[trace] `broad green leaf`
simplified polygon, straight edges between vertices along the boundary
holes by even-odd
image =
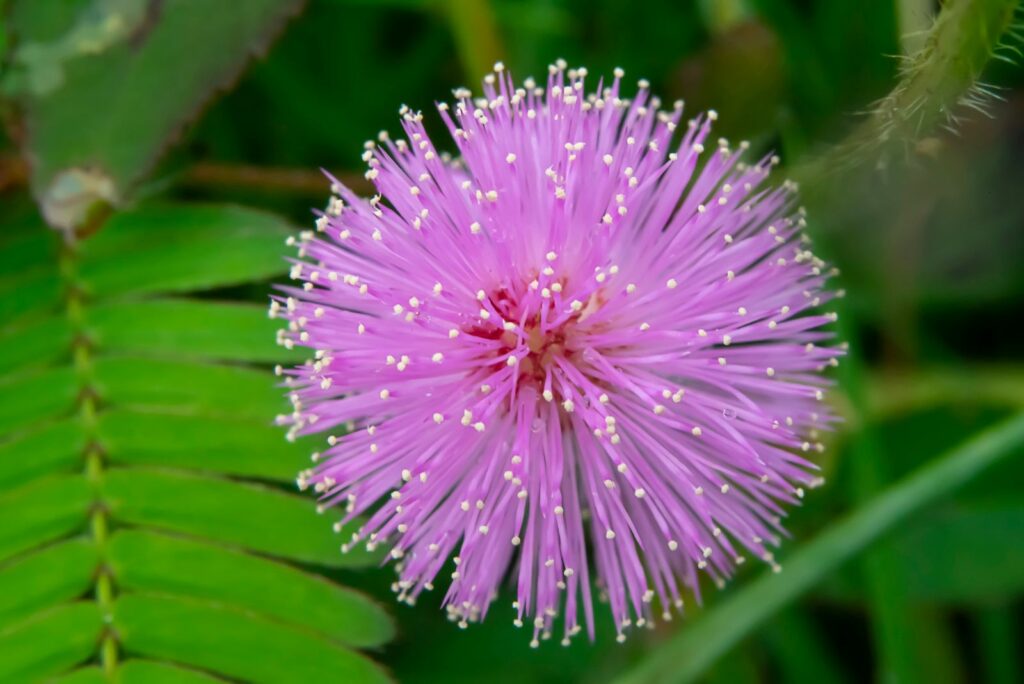
[[[19,326],[13,326],[0,329],[0,375],[21,369],[47,365],[66,355],[71,347],[72,335],[66,320],[56,316],[50,316]]]
[[[1024,482],[1024,459],[1012,459],[997,465],[960,489],[951,502],[899,530],[890,544],[899,563],[905,601],[949,603],[992,601],[1012,595],[1018,587],[1023,587],[1024,537],[1018,524],[1024,515],[1024,507],[1015,501]],[[1013,404],[1012,369],[1006,369],[1004,383],[995,371],[977,374],[971,387],[965,382],[961,394],[971,405],[943,405],[944,393],[926,400],[923,392],[892,386],[892,405],[901,409],[876,428],[884,437],[884,450],[881,455],[889,470],[901,474],[930,461],[929,455],[965,434],[970,434],[996,423],[1008,413],[1002,408],[992,409],[989,405]],[[860,576],[851,568],[834,576],[823,588],[824,595],[840,601],[861,601],[863,594]],[[923,387],[939,387],[950,380],[939,383],[924,381]],[[853,453],[848,453],[843,465],[851,465]],[[905,397],[916,397],[904,405]]]
[[[344,530],[340,535],[333,533],[329,516],[317,516],[312,501],[307,497],[284,493],[276,489],[217,478],[176,472],[139,469],[112,469],[105,474],[104,491],[114,517],[123,522],[177,532],[289,559],[332,566],[366,565],[372,557],[359,549],[344,555],[338,551],[342,540],[348,538]],[[268,534],[268,530],[287,530],[289,534]]]
[[[100,414],[98,428],[111,463],[123,465],[144,465],[238,475],[293,482],[299,470],[309,464],[309,452],[285,440],[280,428],[263,421],[216,418],[203,415],[177,415],[169,413],[153,413],[113,408]]]
[[[701,617],[648,653],[643,660],[614,681],[620,684],[639,684],[644,681],[671,684],[694,681],[710,665],[761,623],[910,515],[959,487],[995,463],[1020,453],[1020,446],[1024,439],[1024,414],[1019,414],[969,439],[963,445],[938,458],[880,494],[782,560],[783,571],[762,576],[736,591]]]
[[[38,480],[16,489],[0,493],[0,554],[0,562],[26,550],[31,549],[69,534],[84,527],[92,497],[91,489],[83,476],[58,476]]]
[[[158,658],[227,674],[232,677],[255,682],[308,681],[324,679],[355,684],[366,682],[387,682],[388,678],[378,666],[365,657],[329,641],[249,613],[229,609],[212,602],[191,600],[174,597],[129,594],[121,597],[115,607],[115,620],[123,647],[129,653]]]
[[[125,590],[201,598],[252,611],[276,620],[319,632],[323,636],[354,646],[375,646],[389,639],[394,631],[388,616],[368,598],[313,575],[304,573],[285,564],[203,543],[146,532],[126,531],[113,536],[109,551],[109,558],[115,570],[119,586]]]
[[[0,681],[9,682],[22,682],[37,681],[59,673],[89,658],[93,653],[103,627],[101,612],[98,604],[91,602],[80,602],[63,605],[32,617],[27,620],[0,631]]]
[[[51,4],[22,0],[13,16],[12,31],[19,42],[8,77],[8,88],[17,91],[28,131],[27,153],[34,161],[31,178],[33,189],[52,225],[64,228],[79,226],[98,200],[115,205],[130,195],[136,184],[212,95],[235,80],[252,55],[262,52],[287,19],[301,8],[302,0],[236,0],[211,13],[207,0],[171,0],[160,4],[159,13],[145,18],[128,41],[123,33],[85,41],[76,49],[75,35],[90,31],[90,7],[62,5],[64,34],[39,35],[31,6]],[[138,15],[123,11],[106,16],[100,30],[112,25],[122,33]],[[187,59],[183,59],[182,47],[187,45]]]
[[[1024,589],[1024,506],[1017,502],[987,502],[977,505],[952,505],[923,517],[899,533],[894,542],[902,557],[912,559],[905,571],[908,598],[915,601],[944,604],[983,604],[994,605],[1004,601],[1010,601]],[[826,595],[842,600],[856,600],[858,596],[855,578],[845,574],[829,586]]]
[[[282,327],[282,322],[268,319],[265,307],[254,304],[182,299],[157,299],[140,302],[119,302],[99,305],[90,310],[88,325],[93,337],[104,350],[139,355],[164,357],[171,356],[258,362],[299,361],[309,356],[298,350],[287,350],[275,343],[276,330]]]
[[[0,567],[0,619],[0,624],[12,624],[40,610],[80,596],[90,587],[98,561],[98,550],[91,539],[75,538],[45,548]]]
[[[281,273],[287,265],[282,256],[284,238],[291,232],[288,225],[277,216],[261,211],[228,205],[186,204],[152,204],[113,216],[100,232],[82,245],[81,277],[96,297],[202,290],[259,280]]]
[[[249,368],[188,361],[178,361],[117,357],[102,357],[94,363],[97,388],[104,401],[113,406],[138,408],[155,411],[172,411],[179,414],[192,413],[211,418],[218,416],[234,419],[248,419],[268,424],[276,414],[290,411],[290,406],[270,373]],[[285,433],[278,429],[278,437]]]
[[[48,473],[66,472],[81,465],[81,455],[85,442],[84,434],[75,419],[71,419],[51,424],[8,441],[0,442],[0,491],[5,491]]]
[[[73,370],[69,367],[60,367],[33,370],[0,378],[0,395],[6,398],[0,404],[0,435],[18,429],[26,429],[43,420],[66,416],[72,411],[78,391],[78,386]]]

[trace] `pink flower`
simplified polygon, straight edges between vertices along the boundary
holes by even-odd
[[[412,602],[444,575],[448,614],[462,626],[484,617],[509,572],[516,588],[515,619],[533,624],[534,644],[552,634],[559,615],[564,641],[594,623],[592,595],[609,602],[617,630],[648,624],[683,602],[683,584],[696,593],[701,571],[720,584],[749,553],[775,566],[769,547],[778,544],[783,508],[819,480],[802,453],[821,448],[814,437],[833,420],[821,400],[826,381],[818,373],[839,355],[820,328],[833,318],[814,311],[831,296],[822,290],[826,267],[799,239],[804,220],[790,187],[765,186],[773,158],[749,166],[726,140],[709,140],[714,111],[683,123],[681,102],[663,111],[642,80],[632,100],[620,94],[621,74],[592,94],[583,89],[586,71],[552,67],[545,87],[528,80],[519,89],[498,64],[479,100],[456,90],[457,104],[437,107],[459,151],[455,159],[435,148],[418,113],[401,109],[406,138],[366,144],[367,176],[380,194],[366,202],[339,184],[314,233],[302,236],[292,275],[303,287],[287,287],[270,309],[290,322],[281,343],[316,349],[314,360],[286,372],[295,413],[285,418],[292,435],[331,430],[337,435],[298,481],[318,492],[323,503],[369,519],[343,548],[385,545],[397,565],[399,598]]]

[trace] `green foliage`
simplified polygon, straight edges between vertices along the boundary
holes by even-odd
[[[34,161],[31,185],[49,222],[69,230],[79,227],[94,211],[97,201],[117,205],[130,196],[143,174],[150,170],[161,153],[215,92],[234,81],[252,54],[261,53],[285,23],[302,6],[302,0],[250,0],[230,3],[213,11],[206,0],[171,0],[157,3],[146,0],[81,0],[61,3],[17,2],[12,8],[10,33],[17,42],[5,88],[16,96],[28,130],[26,150]],[[183,59],[182,44],[187,43],[187,58]]]
[[[289,492],[289,482],[308,459],[309,445],[288,443],[270,420],[287,405],[266,368],[229,363],[235,323],[242,331],[239,360],[278,361],[292,356],[275,346],[261,307],[182,296],[278,275],[286,265],[279,255],[290,227],[271,215],[230,206],[163,204],[120,213],[96,236],[72,248],[40,229],[3,237],[7,244],[37,246],[34,260],[14,249],[17,270],[42,272],[41,263],[59,262],[60,283],[53,296],[13,315],[0,344],[14,352],[6,358],[2,392],[20,400],[0,402],[0,584],[0,680],[15,681],[55,676],[99,658],[103,671],[124,681],[197,675],[160,661],[253,681],[330,676],[350,681],[385,681],[384,671],[351,648],[376,646],[391,638],[391,621],[374,602],[321,576],[307,566],[357,567],[374,561],[368,553],[339,554],[339,539],[307,498]],[[102,672],[86,666],[71,681],[92,681]]]
[[[373,649],[401,682],[497,682],[634,681],[857,681],[866,679],[1018,681],[1024,554],[1020,418],[991,427],[1024,409],[1024,375],[1013,329],[1024,290],[1020,148],[1020,72],[991,70],[993,58],[1019,64],[1020,0],[747,0],[625,3],[609,0],[217,0],[126,0],[0,0],[0,342],[0,680],[69,682],[382,681],[388,675],[356,649]],[[838,304],[851,353],[839,368],[841,424],[820,464],[829,484],[792,511],[779,576],[751,563],[725,592],[707,591],[680,623],[615,644],[599,605],[595,645],[527,649],[528,636],[509,625],[509,595],[499,596],[485,624],[461,631],[448,624],[435,596],[399,610],[400,631],[374,601],[389,596],[390,572],[357,572],[380,559],[362,550],[342,557],[331,517],[292,491],[291,479],[315,448],[312,437],[286,443],[272,417],[289,409],[268,367],[304,359],[273,344],[277,323],[264,314],[268,285],[284,272],[282,240],[322,194],[318,166],[358,180],[363,140],[397,127],[400,103],[427,111],[457,85],[472,85],[499,58],[517,78],[540,75],[557,56],[601,76],[622,65],[629,80],[648,77],[666,101],[684,97],[689,113],[713,106],[721,115],[717,134],[750,140],[757,151],[777,150],[803,189],[817,250],[840,266],[849,297]],[[288,26],[283,39],[224,100],[208,106]],[[224,174],[215,184],[190,166],[210,161]],[[40,215],[79,240],[64,241],[38,224]],[[991,458],[1003,461],[960,487]],[[972,434],[982,435],[936,462]]]
[[[786,571],[772,575],[765,575],[736,592],[720,606],[652,652],[641,665],[620,680],[621,684],[645,682],[677,683],[693,681],[703,670],[763,619],[812,586],[830,571],[853,556],[908,515],[948,493],[1001,460],[1018,454],[1024,438],[1024,414],[1019,414],[972,439],[965,445],[948,453],[888,490],[782,560]]]

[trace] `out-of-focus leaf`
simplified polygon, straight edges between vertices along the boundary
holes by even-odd
[[[805,612],[796,608],[780,611],[772,620],[772,624],[760,632],[761,639],[766,643],[778,665],[782,680],[790,684],[817,684],[824,682],[839,684],[849,681],[844,672],[830,656],[828,646],[821,632]]]
[[[15,623],[38,611],[82,595],[90,585],[98,557],[98,550],[90,541],[82,538],[75,538],[45,548],[0,567],[0,619],[0,623],[7,624]]]
[[[784,73],[781,54],[780,38],[764,25],[755,21],[744,21],[715,36],[705,49],[683,62],[672,79],[667,95],[684,99],[687,110],[697,112],[708,109],[715,109],[721,116],[715,133],[731,138],[757,138],[773,133],[782,107],[784,92]],[[744,74],[748,80],[744,88],[736,88],[734,81],[723,75]]]
[[[20,326],[13,326],[0,329],[0,374],[9,373],[19,368],[31,368],[38,365],[48,365],[67,353],[71,343],[71,332],[66,320],[58,317],[48,317]]]
[[[210,684],[214,682],[222,682],[223,680],[198,671],[170,664],[140,659],[130,659],[119,668],[120,684]]]
[[[158,658],[224,673],[235,678],[255,682],[310,681],[325,679],[355,684],[366,682],[388,682],[388,677],[369,659],[332,642],[267,619],[226,608],[213,602],[144,595],[124,595],[115,606],[115,620],[124,647],[128,652]]]
[[[394,630],[387,615],[366,597],[281,563],[199,542],[145,532],[125,531],[112,538],[109,555],[120,585],[126,590],[200,598],[247,610],[296,626],[313,630],[330,639],[353,646],[375,646],[390,638]]]
[[[262,279],[281,273],[286,265],[282,258],[284,238],[291,232],[284,220],[267,213],[231,205],[151,205],[113,217],[101,232],[83,245],[80,275],[94,296],[101,297],[203,290]]]
[[[846,518],[834,524],[818,537],[782,560],[784,572],[764,576],[740,589],[693,624],[648,654],[641,663],[616,680],[620,684],[638,684],[642,682],[679,683],[691,681],[764,619],[822,579],[825,575],[914,512],[954,490],[993,464],[1019,453],[1024,434],[1024,414],[1017,414],[925,466],[880,494]]]
[[[968,367],[924,369],[912,373],[894,374],[877,374],[868,385],[868,407],[875,418],[891,419],[910,413],[939,407],[953,403],[960,405],[1024,407],[1024,369],[1018,366],[996,367],[973,366]]]
[[[193,413],[212,418],[218,416],[234,419],[250,419],[265,425],[279,412],[290,409],[270,373],[250,368],[189,361],[174,361],[112,356],[98,359],[95,365],[96,384],[102,398],[112,406],[142,408],[146,410],[173,412],[179,414]],[[276,434],[280,441],[282,433],[279,429]]]
[[[118,665],[116,672],[118,684],[213,684],[227,681],[200,671],[163,662],[132,658]],[[109,684],[109,680],[100,667],[92,666],[77,669],[54,680],[60,684]]]
[[[372,557],[359,548],[343,556],[339,550],[341,539],[347,539],[346,532],[336,535],[327,521],[315,515],[313,503],[307,498],[284,493],[274,489],[217,478],[175,472],[138,469],[112,469],[105,475],[104,490],[113,515],[126,523],[144,525],[250,549],[271,555],[299,561],[338,567],[364,565],[372,561]],[[287,535],[267,535],[270,529],[290,531]]]
[[[975,613],[975,627],[982,656],[984,681],[994,684],[1017,684],[1024,676],[1024,670],[1019,645],[1021,641],[1021,631],[1012,607],[1007,605],[985,607]]]
[[[0,249],[3,257],[4,271],[0,273],[0,285],[13,285],[19,283],[32,271],[46,269],[53,272],[57,269],[53,257],[59,238],[46,229],[38,218],[33,217],[14,221],[14,225],[4,225],[4,230],[0,232]]]
[[[0,491],[6,491],[47,473],[69,471],[81,462],[81,453],[85,438],[77,422],[69,419],[0,443]]]
[[[100,201],[115,205],[130,195],[137,182],[214,93],[232,83],[253,54],[262,53],[289,17],[299,11],[303,0],[237,0],[223,4],[213,13],[205,0],[171,0],[160,3],[147,2],[140,17],[138,2],[98,0],[91,6],[61,2],[61,15],[48,23],[65,28],[61,35],[38,35],[43,23],[33,14],[55,12],[50,3],[21,0],[12,14],[11,30],[18,42],[6,86],[17,93],[28,133],[27,152],[33,163],[31,177],[34,192],[51,224],[67,229],[78,227]],[[181,57],[187,44],[187,60]]]
[[[72,369],[68,368],[46,368],[0,378],[0,394],[8,399],[0,403],[0,435],[19,429],[30,428],[39,421],[65,416],[71,411],[78,391]]]
[[[269,421],[231,420],[204,415],[181,415],[112,409],[100,415],[99,430],[112,463],[126,465],[143,465],[194,470],[293,482],[303,463],[309,464],[308,453],[283,439],[280,429],[270,425]]]
[[[897,535],[894,544],[903,558],[912,559],[905,570],[909,599],[922,602],[957,605],[970,604],[993,604],[1012,599],[1024,590],[1024,505],[1018,502],[990,502],[973,506],[956,504],[924,516]],[[826,587],[825,596],[841,601],[854,601],[858,599],[856,578],[844,572]]]
[[[57,674],[87,659],[93,652],[103,626],[100,608],[95,602],[80,602],[62,605],[0,631],[0,681],[11,682],[39,681]]]
[[[282,326],[281,322],[267,318],[264,307],[254,304],[232,303],[185,299],[159,299],[140,302],[118,302],[94,307],[90,312],[88,325],[98,345],[109,351],[161,357],[220,359],[259,362],[298,361],[305,357],[299,350],[288,351],[275,343],[275,331]]]
[[[99,666],[89,666],[76,669],[66,674],[50,679],[51,682],[62,684],[108,684],[108,679]]]
[[[0,494],[0,550],[0,562],[23,551],[31,549],[71,533],[83,526],[88,512],[91,493],[87,481],[82,477],[60,476],[39,480],[19,488]]]
[[[9,336],[17,334],[22,325],[19,321],[23,318],[34,319],[50,317],[61,318],[59,309],[61,284],[58,274],[56,255],[60,238],[44,227],[33,210],[31,215],[23,217],[8,217],[7,195],[5,196],[3,217],[0,226],[0,340],[10,340]],[[1,373],[15,367],[12,362],[5,360]]]
[[[49,315],[56,309],[60,290],[55,267],[51,266],[32,269],[22,275],[13,275],[9,278],[0,278],[0,317],[8,324],[27,318]]]

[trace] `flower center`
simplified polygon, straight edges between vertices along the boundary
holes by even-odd
[[[553,377],[565,374],[557,367],[569,364],[578,367],[586,347],[585,337],[592,327],[582,323],[601,306],[600,292],[593,293],[585,303],[572,301],[543,289],[526,285],[519,294],[500,287],[481,298],[482,310],[488,314],[463,326],[462,333],[494,341],[484,358],[489,373],[511,373],[518,387],[531,386],[546,397],[559,396],[559,383],[552,381]]]

